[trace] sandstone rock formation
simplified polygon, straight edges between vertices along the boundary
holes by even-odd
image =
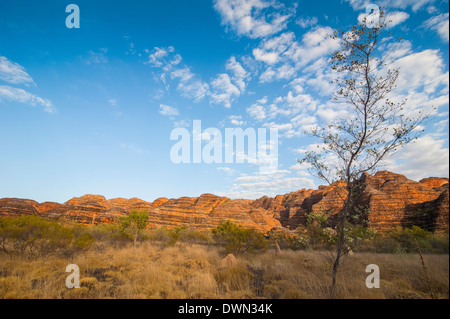
[[[252,200],[231,200],[225,197],[221,197],[210,194],[205,194],[198,197],[183,197],[176,199],[159,198],[152,203],[136,198],[127,199],[119,198],[106,200],[104,196],[98,195],[89,195],[73,198],[62,204],[46,202],[41,204],[35,201],[26,199],[8,198],[0,199],[0,216],[16,216],[24,214],[39,215],[55,219],[64,218],[85,224],[111,223],[126,215],[133,210],[148,210],[150,219],[149,227],[160,227],[164,226],[170,228],[180,226],[188,226],[199,229],[211,229],[228,219],[247,228],[253,228],[265,232],[276,226],[280,226],[279,221],[273,218],[268,211],[251,205]]]
[[[407,179],[405,176],[386,171],[380,171],[374,175],[364,174],[359,180],[361,191],[358,201],[358,205],[362,211],[368,211],[367,215],[363,216],[370,226],[380,231],[392,229],[397,226],[408,227],[415,225],[431,231],[443,231],[448,228],[449,220],[448,214],[449,206],[449,178],[427,178],[418,182]],[[336,184],[331,186],[320,186],[318,190],[302,190],[273,198],[263,197],[253,202],[254,207],[261,207],[274,213],[274,217],[279,220],[282,226],[293,229],[305,223],[307,215],[311,212],[329,212],[337,218],[331,218],[332,225],[336,223],[339,211],[343,208],[343,201],[346,197],[345,184]]]
[[[256,200],[239,199],[235,200],[210,194],[204,194],[198,197],[183,197],[175,199],[160,198],[150,202],[135,198],[128,199],[118,198],[106,200],[104,196],[96,195],[87,195],[73,198],[62,204],[51,202],[40,203],[28,199],[6,198],[0,199],[0,216],[16,216],[24,214],[40,215],[51,218],[65,218],[84,224],[110,223],[134,210],[148,210],[150,218],[149,227],[164,227],[188,226],[198,229],[211,229],[228,219],[247,228],[253,228],[264,232],[282,227],[291,230],[305,224],[308,214],[312,212],[318,213],[329,212],[335,217],[330,220],[335,223],[343,206],[343,200],[346,196],[345,185],[340,182],[330,186],[321,186],[316,190],[308,190],[304,189],[271,198],[265,196]],[[386,171],[381,171],[373,175],[365,174],[360,178],[361,192],[358,200],[359,206],[371,213],[363,216],[370,226],[380,231],[390,230],[396,226],[409,227],[415,225],[431,231],[443,231],[449,227],[449,179],[432,177],[424,179],[419,182],[409,180],[405,176]]]
[[[428,219],[420,209],[420,205],[428,202],[437,200],[442,193],[448,188],[448,179],[428,179],[417,182],[408,179],[404,176],[386,171],[380,171],[373,176],[366,174],[361,178],[365,186],[362,199],[370,209],[370,213],[368,217],[370,225],[378,230],[383,230],[390,229],[396,226],[409,227],[415,224],[433,231],[437,230],[441,230],[448,227],[448,193],[443,197],[447,196],[447,202],[446,213],[436,205],[428,204],[429,208],[425,215],[436,214],[435,220],[439,217],[442,221],[441,225],[432,225],[425,222],[414,222],[418,216],[422,216],[418,219]],[[441,187],[433,187],[438,185]]]

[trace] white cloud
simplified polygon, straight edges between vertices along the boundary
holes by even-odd
[[[181,69],[176,69],[171,72],[170,75],[172,79],[179,79],[180,82],[187,82],[195,77],[194,76],[194,75],[188,67],[185,67]]]
[[[449,149],[445,147],[446,140],[442,139],[436,139],[433,135],[429,134],[418,139],[413,143],[408,144],[390,159],[390,163],[386,165],[388,169],[406,176],[411,179],[416,180],[432,176],[439,177],[449,177]]]
[[[231,103],[235,98],[240,96],[241,92],[238,87],[231,83],[230,75],[226,74],[219,74],[216,78],[212,80],[211,85],[212,90],[211,97],[213,103],[222,104],[229,109],[231,107]]]
[[[317,107],[317,102],[311,95],[307,94],[298,94],[296,95],[290,90],[286,96],[277,98],[276,100],[281,106],[282,112],[280,109],[280,113],[290,117],[299,113],[310,112],[314,112]]]
[[[236,178],[231,188],[227,191],[223,192],[219,192],[219,195],[226,196],[230,198],[235,198],[256,199],[263,196],[269,196],[273,197],[277,195],[299,190],[304,188],[315,189],[316,185],[312,179],[305,176],[299,176],[298,174],[292,175],[291,171],[287,170],[280,170],[268,175],[262,175],[258,174],[250,175],[242,175]]]
[[[449,13],[443,13],[441,14],[433,17],[425,21],[423,24],[424,27],[432,30],[436,31],[444,42],[449,42]]]
[[[246,109],[247,113],[254,119],[258,121],[261,121],[267,118],[265,108],[263,105],[256,103],[255,103]]]
[[[247,122],[243,120],[241,115],[233,115],[228,117],[231,123],[232,124],[238,126],[242,126],[246,124]]]
[[[236,59],[233,55],[226,63],[225,68],[229,73],[222,73],[213,78],[210,83],[204,82],[199,76],[192,72],[192,68],[182,63],[182,57],[176,53],[174,47],[170,46],[166,48],[155,47],[149,55],[149,60],[145,63],[161,70],[161,73],[155,78],[160,80],[165,86],[167,92],[170,86],[168,80],[175,81],[177,90],[183,97],[194,100],[194,102],[199,102],[208,97],[211,103],[222,104],[229,109],[233,101],[245,91],[250,75]]]
[[[180,121],[175,121],[173,122],[174,126],[174,127],[179,128],[177,127],[182,128],[186,128],[190,126],[192,122],[193,121],[185,120],[178,120]]]
[[[318,106],[318,101],[308,94],[296,94],[291,91],[289,91],[286,96],[280,96],[275,98],[272,103],[268,103],[266,96],[262,101],[260,100],[246,109],[246,110],[250,117],[257,121],[262,122],[264,127],[268,127],[277,128],[280,132],[280,137],[290,138],[302,135],[304,131],[316,123],[316,117],[312,115]],[[277,122],[271,121],[277,117]]]
[[[159,112],[161,115],[171,117],[179,115],[179,113],[178,109],[175,108],[167,105],[161,104],[160,105]]]
[[[319,27],[304,34],[301,43],[297,41],[293,32],[286,32],[278,36],[262,41],[260,45],[252,51],[255,60],[261,62],[266,68],[259,77],[261,82],[265,83],[277,80],[287,80],[291,79],[296,75],[298,71],[304,68],[309,64],[321,59],[321,58],[330,54],[339,47],[338,41],[331,38],[332,29],[328,27]]]
[[[387,64],[394,62],[400,58],[405,57],[405,56],[413,53],[412,48],[412,44],[410,41],[406,40],[401,40],[397,42],[393,44],[394,43],[389,43],[386,47],[382,46],[382,51],[383,49],[386,53],[383,59],[385,60]]]
[[[151,64],[152,66],[159,67],[163,66],[163,61],[161,60],[169,54],[169,52],[174,52],[174,48],[173,47],[163,48],[155,47],[153,51],[154,52],[149,55],[149,59],[147,63]]]
[[[404,12],[396,11],[398,12],[392,12],[387,14],[385,19],[388,25],[388,28],[391,28],[402,23],[407,20],[410,16],[408,13]]]
[[[17,102],[31,105],[32,106],[36,106],[38,105],[43,107],[45,112],[52,113],[56,110],[55,109],[51,101],[47,99],[42,98],[33,94],[22,89],[8,86],[0,85],[0,101]]]
[[[105,48],[101,48],[96,52],[91,50],[88,52],[88,56],[85,60],[85,63],[89,65],[92,64],[101,64],[108,63],[108,59],[106,55],[106,53],[109,51]]]
[[[422,90],[426,93],[435,93],[439,87],[444,86],[445,93],[448,93],[448,72],[445,71],[445,64],[438,50],[426,50],[408,55],[397,60],[391,67],[400,67],[400,74],[397,83],[396,82],[399,91],[407,92]]]
[[[7,102],[17,102],[31,105],[32,106],[42,106],[45,112],[52,113],[56,110],[54,106],[50,100],[39,97],[23,89],[13,87],[6,85],[0,85],[0,102],[6,101]],[[35,82],[22,66],[9,60],[5,56],[0,56],[0,80],[14,84],[24,84],[27,86],[31,85],[36,86]]]
[[[209,85],[206,83],[198,79],[192,81],[180,82],[177,87],[177,90],[181,92],[181,95],[187,98],[192,99],[195,101],[193,102],[198,102],[202,100],[203,98],[209,94]]]
[[[250,77],[250,74],[244,69],[240,63],[235,60],[237,59],[233,56],[227,61],[226,66],[226,70],[228,70],[232,72],[232,79],[235,84],[239,89],[242,92],[244,92],[247,84],[246,81],[248,81]]]
[[[250,74],[244,69],[240,63],[235,60],[237,59],[233,56],[226,62],[225,69],[231,73],[231,75],[225,73],[219,74],[211,81],[210,86],[211,86],[210,97],[212,103],[223,104],[226,108],[230,108],[233,101],[245,92],[248,80],[250,79]]]
[[[196,102],[200,102],[203,98],[209,94],[209,85],[201,80],[197,75],[192,72],[190,67],[182,63],[182,58],[179,54],[175,53],[175,48],[171,46],[164,48],[155,47],[149,55],[149,59],[145,63],[161,70],[158,78],[165,86],[166,92],[169,88],[168,80],[175,80],[177,83],[176,87],[180,94],[188,99],[192,99]]]
[[[293,32],[286,32],[279,36],[268,39],[263,41],[258,48],[253,49],[253,55],[257,61],[261,61],[267,64],[272,65],[278,62],[282,59],[282,53],[284,52],[295,43],[295,36]]]
[[[318,19],[315,17],[312,17],[308,18],[299,18],[295,21],[297,25],[298,25],[303,28],[306,28],[311,27],[317,24],[318,23]]]
[[[413,11],[417,11],[427,5],[434,2],[434,0],[379,0],[375,3],[380,7],[385,8],[392,8],[405,9],[411,7]],[[351,5],[354,10],[364,10],[368,5],[374,2],[371,0],[344,0]]]
[[[273,35],[285,29],[288,21],[294,13],[292,9],[288,9],[281,3],[275,0],[215,0],[214,5],[214,9],[221,15],[221,23],[228,28],[230,28],[239,35],[243,35],[252,38],[259,38]]]
[[[18,64],[9,60],[5,56],[0,56],[0,80],[2,80],[14,84],[34,84],[34,82],[30,75],[26,72],[24,68]]]
[[[229,167],[218,167],[217,169],[218,171],[222,171],[226,173],[229,176],[234,176],[240,173],[239,172],[239,171],[235,169],[233,169]]]
[[[399,11],[395,11],[397,12],[391,12],[386,14],[384,20],[386,24],[386,28],[389,29],[394,27],[402,23],[407,20],[410,16],[408,13]],[[369,15],[369,13],[364,12],[358,15],[358,22],[362,24],[364,21]]]

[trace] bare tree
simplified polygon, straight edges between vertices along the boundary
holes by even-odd
[[[311,174],[331,184],[342,180],[343,189],[340,193],[343,201],[343,208],[338,215],[339,219],[336,228],[338,235],[335,257],[332,272],[332,292],[335,287],[337,274],[341,257],[347,253],[346,244],[346,226],[350,218],[361,213],[356,203],[361,190],[358,180],[363,173],[372,172],[380,165],[381,161],[401,147],[417,138],[423,131],[422,123],[430,115],[418,110],[415,115],[407,114],[405,110],[406,101],[396,102],[389,98],[399,75],[399,69],[390,69],[387,60],[388,54],[380,54],[379,48],[386,29],[383,12],[380,12],[380,24],[371,27],[364,21],[353,26],[349,32],[336,31],[332,37],[340,42],[341,46],[339,50],[333,53],[331,60],[331,69],[335,71],[337,76],[333,82],[337,88],[333,100],[337,103],[344,103],[349,113],[345,118],[339,118],[324,127],[311,130],[308,134],[319,139],[320,143],[316,151],[306,152],[304,158],[298,162],[309,164]]]

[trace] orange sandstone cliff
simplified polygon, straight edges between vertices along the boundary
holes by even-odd
[[[183,197],[175,199],[160,198],[150,203],[137,198],[126,199],[122,198],[107,199],[100,195],[89,195],[73,198],[62,204],[51,202],[39,203],[30,199],[7,198],[0,199],[0,216],[16,216],[24,214],[38,215],[55,219],[63,217],[84,224],[110,223],[134,210],[148,210],[150,218],[149,227],[165,227],[188,226],[198,229],[211,229],[228,219],[247,228],[253,228],[265,232],[275,227],[282,227],[293,229],[305,224],[307,215],[312,212],[320,213],[329,211],[335,218],[330,220],[336,222],[346,194],[344,184],[340,183],[330,186],[321,186],[316,190],[308,190],[304,189],[271,198],[265,196],[256,200],[236,199],[235,200],[210,194],[204,194],[198,197]],[[418,182],[407,179],[405,176],[386,171],[381,171],[373,175],[365,174],[358,180],[361,186],[357,204],[369,213],[363,217],[370,226],[380,231],[388,230],[397,226],[408,227],[415,225],[434,232],[441,232],[448,228],[449,218],[449,178],[427,178]]]

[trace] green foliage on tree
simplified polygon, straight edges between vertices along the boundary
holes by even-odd
[[[254,229],[248,229],[234,223],[229,220],[227,220],[211,231],[214,239],[219,243],[224,244],[227,253],[231,253],[235,255],[247,252],[252,252],[265,251],[267,248],[267,242],[263,234]]]
[[[121,231],[127,236],[133,239],[134,245],[136,248],[138,238],[141,232],[146,228],[149,221],[149,213],[145,210],[141,211],[133,210],[125,217],[121,218],[120,223]]]

